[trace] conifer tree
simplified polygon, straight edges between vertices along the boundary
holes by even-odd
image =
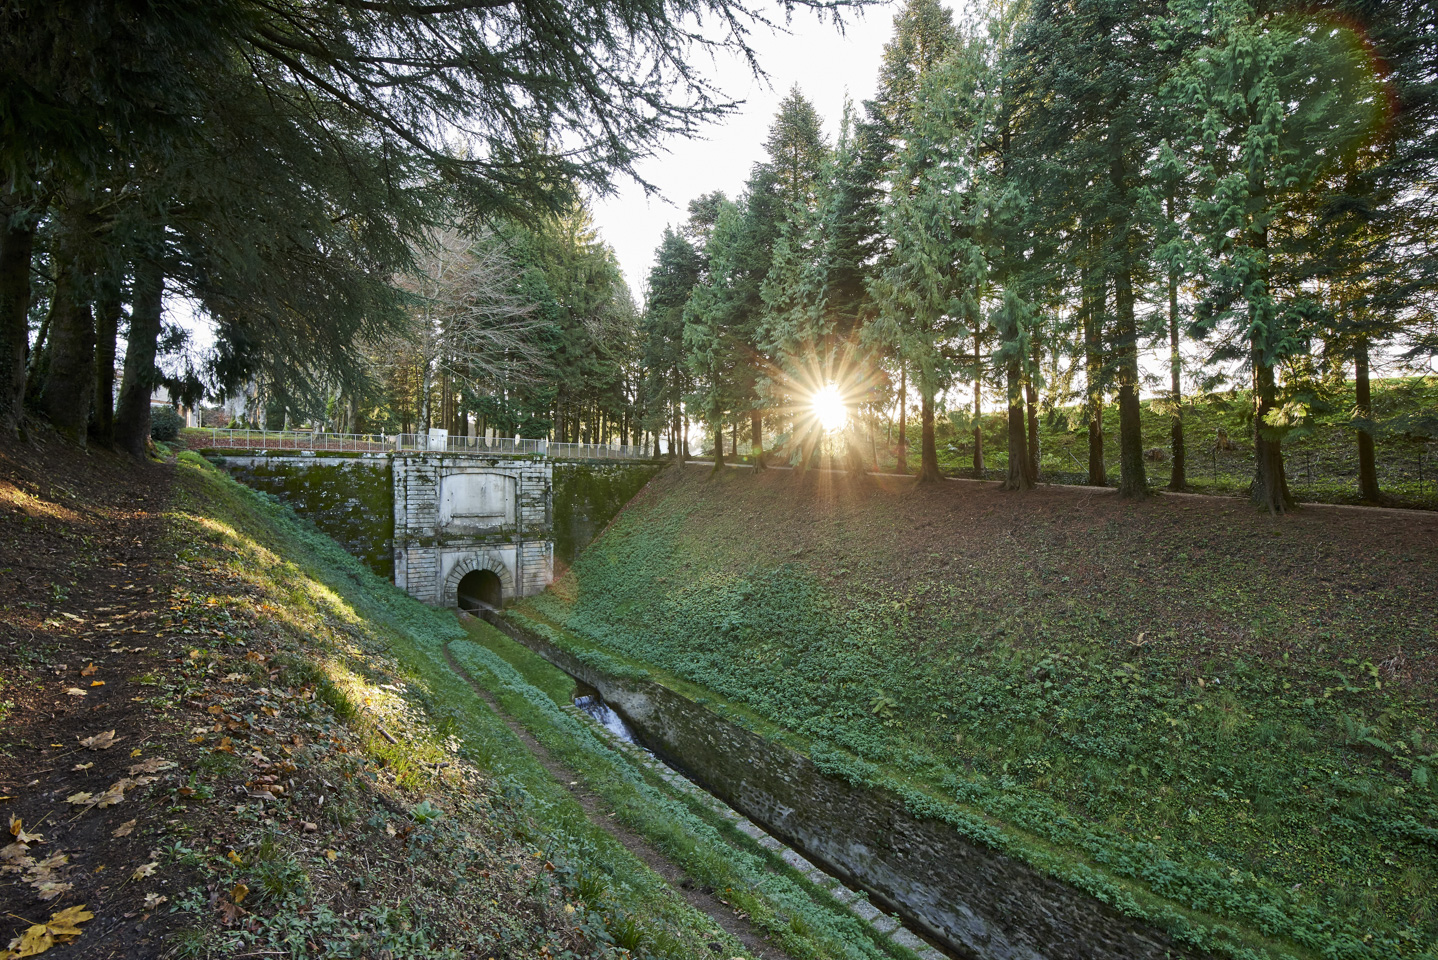
[[[1186,27],[1204,39],[1175,80],[1175,98],[1198,106],[1191,147],[1205,179],[1203,196],[1194,203],[1195,219],[1209,255],[1204,266],[1206,294],[1195,315],[1196,327],[1209,333],[1227,330],[1244,344],[1242,351],[1219,351],[1244,363],[1250,375],[1256,468],[1251,497],[1274,514],[1282,513],[1294,506],[1283,465],[1282,440],[1303,421],[1307,410],[1301,397],[1286,393],[1278,373],[1286,362],[1307,350],[1317,306],[1309,293],[1285,286],[1275,274],[1275,247],[1286,239],[1276,221],[1336,160],[1371,137],[1377,90],[1355,96],[1352,85],[1365,79],[1356,50],[1322,20],[1297,14],[1274,17],[1245,0],[1227,0],[1192,13]]]

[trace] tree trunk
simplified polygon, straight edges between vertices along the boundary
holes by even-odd
[[[974,440],[973,457],[973,468],[976,479],[982,479],[985,471],[982,437],[981,385],[983,368],[982,361],[982,334],[976,330],[974,337],[974,380],[973,384],[974,414],[973,436]]]
[[[1038,426],[1038,397],[1035,379],[1038,375],[1041,361],[1040,349],[1036,337],[1032,346],[1032,366],[1025,380],[1025,388],[1029,466],[1029,472],[1036,482],[1040,474],[1041,459]]]
[[[134,267],[135,275],[131,309],[131,319],[121,387],[113,425],[114,440],[117,447],[137,458],[144,458],[150,433],[150,401],[158,372],[155,366],[157,343],[161,331],[164,279],[160,264],[147,258],[136,260]]]
[[[1170,401],[1173,406],[1171,417],[1171,446],[1172,472],[1168,486],[1169,490],[1180,491],[1186,489],[1186,454],[1182,406],[1181,378],[1182,362],[1179,347],[1179,317],[1177,295],[1177,273],[1170,272],[1168,279],[1168,293],[1171,396]]]
[[[1116,308],[1115,349],[1117,362],[1118,400],[1120,424],[1120,460],[1121,472],[1119,495],[1133,500],[1147,497],[1147,488],[1138,387],[1137,335],[1131,274],[1127,262],[1120,267],[1115,276],[1115,304]]]
[[[1286,479],[1280,439],[1267,439],[1262,435],[1267,414],[1276,407],[1277,386],[1273,366],[1262,362],[1259,347],[1255,344],[1253,348],[1254,439],[1255,445],[1256,473],[1251,490],[1252,499],[1275,515],[1286,513],[1294,504]]]
[[[1083,270],[1081,282],[1084,336],[1088,448],[1088,484],[1092,486],[1107,486],[1103,428],[1103,396],[1104,384],[1102,343],[1104,295],[1102,286],[1096,292],[1091,283],[1088,270]]]
[[[716,470],[724,464],[724,442],[722,416],[719,411],[715,410],[712,415],[713,444],[714,448],[713,463]]]
[[[47,376],[41,400],[41,408],[57,431],[63,436],[78,443],[84,443],[94,389],[95,329],[89,296],[92,277],[83,260],[78,226],[71,225],[58,246],[54,261],[55,283],[50,312],[50,350]]]
[[[943,480],[937,461],[935,430],[934,398],[932,389],[924,385],[921,390],[921,467],[918,477],[919,483],[935,483]]]
[[[1374,438],[1372,430],[1372,412],[1369,358],[1369,344],[1367,336],[1360,336],[1355,351],[1355,388],[1357,417],[1365,422],[1360,426],[1357,435],[1360,494],[1365,501],[1379,501],[1381,497],[1376,471],[1376,462]]]
[[[1003,486],[1006,490],[1026,491],[1034,488],[1036,479],[1031,472],[1031,463],[1027,449],[1025,416],[1022,387],[1022,372],[1018,356],[1012,356],[1008,361],[1006,372],[1008,400],[1007,435],[1008,443],[1008,476]]]
[[[901,367],[901,384],[899,394],[899,428],[896,473],[903,474],[908,474],[907,455],[906,412],[907,394],[907,373],[906,368]]]
[[[95,358],[95,392],[91,433],[96,442],[108,447],[113,443],[114,396],[114,370],[116,358],[116,343],[122,307],[117,291],[112,291],[97,300],[95,316],[96,341]]]
[[[11,221],[8,205],[0,205],[0,293],[0,430],[11,432],[18,429],[22,421],[28,339],[28,318],[31,291],[30,274],[33,253],[34,227],[29,221],[17,226]]]
[[[756,409],[751,412],[751,448],[754,460],[755,469],[764,469],[766,465],[763,444],[763,417],[761,412]]]

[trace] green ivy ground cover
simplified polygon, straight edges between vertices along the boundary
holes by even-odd
[[[1297,956],[1432,957],[1438,949],[1438,738],[1433,695],[1438,525],[1410,516],[1317,512],[1275,522],[1232,502],[1169,498],[1136,507],[1070,490],[1019,497],[965,483],[934,489],[855,487],[828,473],[797,489],[793,475],[688,469],[656,480],[553,590],[521,607],[518,615],[573,632],[578,640],[701,686],[890,783],[913,782],[1028,840],[1013,847],[1078,882],[1088,868],[1206,918],[1205,946],[1235,955],[1275,940]]]

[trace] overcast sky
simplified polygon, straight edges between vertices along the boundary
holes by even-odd
[[[732,117],[707,127],[702,139],[673,141],[668,153],[639,166],[639,173],[662,191],[663,197],[646,200],[640,187],[623,183],[617,196],[594,203],[594,211],[602,236],[615,250],[636,299],[642,297],[642,287],[666,225],[683,222],[688,200],[718,188],[733,198],[740,191],[754,163],[764,158],[763,143],[780,102],[795,83],[820,112],[831,144],[837,136],[846,92],[857,104],[873,95],[883,46],[889,39],[898,2],[847,14],[844,33],[809,12],[796,12],[786,35],[757,28],[750,40],[768,77],[767,83],[754,80],[746,63],[735,57],[701,65],[718,88],[731,99],[746,101]]]

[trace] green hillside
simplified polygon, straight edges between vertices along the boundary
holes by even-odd
[[[781,727],[795,742],[847,756],[854,775],[917,787],[999,831],[982,835],[1221,954],[1430,958],[1438,948],[1438,743],[1435,707],[1438,517],[1314,508],[1277,522],[1232,499],[1164,497],[1136,506],[1104,494],[1054,487],[1019,496],[968,483],[916,489],[906,481],[791,473],[673,469],[650,485],[552,591],[523,605],[515,615],[578,647],[592,646],[707,688],[723,708]]]

